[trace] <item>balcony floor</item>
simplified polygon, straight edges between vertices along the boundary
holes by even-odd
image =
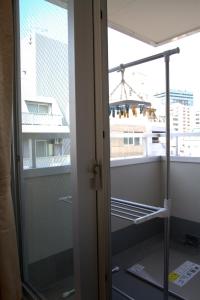
[[[163,273],[163,240],[161,236],[156,236],[124,251],[119,253],[113,257],[113,266],[119,265],[120,269],[118,273],[113,274],[113,284],[124,292],[137,300],[150,299],[158,300],[163,298],[162,291],[139,278],[127,272],[127,269],[136,264],[144,265],[144,272],[141,273],[145,274],[144,279],[146,275],[157,285],[162,285]],[[180,243],[172,241],[170,251],[170,273],[186,261],[190,261],[200,265],[200,249]],[[170,282],[170,290],[185,299],[192,300],[199,300],[199,293],[200,271],[182,287],[180,287]],[[112,300],[118,300],[126,299],[119,295],[116,295]],[[169,299],[179,299],[179,297],[170,296]]]

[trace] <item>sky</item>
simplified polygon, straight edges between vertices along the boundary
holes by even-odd
[[[68,38],[68,29],[67,10],[63,9],[44,0],[20,0],[20,28],[21,38],[25,37],[32,32],[36,31],[46,35],[50,37],[66,43]]]
[[[120,64],[129,62],[167,50],[179,47],[180,49],[180,54],[176,54],[170,57],[170,87],[176,89],[193,91],[197,100],[198,98],[200,104],[200,84],[199,80],[200,76],[200,33],[194,34],[170,43],[157,47],[152,46],[111,29],[108,29],[109,68],[110,68]],[[149,81],[149,87],[155,91],[158,90],[164,86],[165,79],[164,59],[160,59],[160,60],[127,69],[127,72],[132,74],[137,71],[146,74],[146,85]],[[114,75],[110,75],[111,78]]]
[[[159,47],[152,46],[109,28],[108,31],[108,48],[109,68],[116,66],[122,63],[127,63],[166,50],[180,47],[180,54],[172,55],[170,61],[170,87],[174,89],[186,90],[193,91],[195,98],[195,102],[198,106],[200,102],[200,86],[199,82],[200,74],[200,33],[192,35],[164,45]],[[20,0],[20,26],[21,38],[29,36],[32,32],[36,31],[63,42],[67,43],[68,22],[67,19],[67,10],[63,9],[44,0],[33,0],[35,1]],[[145,95],[162,91],[165,87],[164,66],[164,59],[156,61],[131,68],[126,70],[125,74],[125,78],[130,85],[140,93],[140,90]],[[110,74],[110,92],[120,80],[120,73]]]

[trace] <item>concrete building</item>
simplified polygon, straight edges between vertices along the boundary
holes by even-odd
[[[24,162],[24,168],[41,168],[65,165],[70,163],[69,154],[70,150],[69,133],[69,106],[68,83],[68,49],[67,44],[48,37],[36,32],[21,41],[21,67],[22,113],[23,152]]]
[[[187,105],[183,105],[179,103],[172,103],[170,109],[171,126],[171,130],[174,131],[182,133],[184,132],[188,132],[192,131],[193,121],[193,111],[192,107]]]
[[[170,98],[171,104],[176,103],[178,103],[187,106],[193,106],[194,97],[192,92],[188,91],[177,90],[171,89],[170,92]],[[166,94],[165,92],[161,92],[154,95],[154,96],[160,100],[163,105],[165,104]]]

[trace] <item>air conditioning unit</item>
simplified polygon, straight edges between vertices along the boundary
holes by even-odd
[[[61,144],[62,143],[62,139],[60,138],[55,138],[54,144]]]

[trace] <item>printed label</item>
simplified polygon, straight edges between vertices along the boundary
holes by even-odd
[[[185,261],[185,262],[172,272],[169,275],[169,281],[181,287],[183,286],[195,276],[200,270],[200,265],[197,264],[190,261]]]
[[[131,271],[136,272],[141,272],[144,268],[144,266],[139,264],[137,264],[133,265],[130,269]]]

